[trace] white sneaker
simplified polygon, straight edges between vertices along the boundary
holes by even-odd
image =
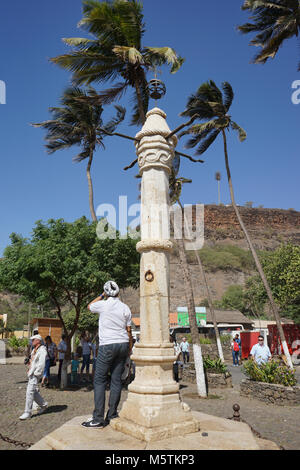
[[[39,409],[39,405],[35,402],[34,401],[32,408],[33,411],[35,411]]]
[[[19,418],[21,420],[25,420],[31,418],[31,413],[24,412]]]
[[[37,413],[39,415],[43,414],[46,410],[48,408],[48,404],[46,401],[43,406],[42,405]]]

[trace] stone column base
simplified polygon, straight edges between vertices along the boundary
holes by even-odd
[[[175,422],[171,424],[165,425],[149,428],[135,423],[126,419],[122,418],[118,418],[114,419],[110,422],[110,426],[115,430],[140,440],[148,442],[157,441],[173,437],[176,437],[200,431],[200,422],[191,416],[187,421],[181,421]]]
[[[150,442],[195,432],[199,431],[199,424],[198,420],[194,418],[188,405],[180,401],[178,393],[165,395],[129,393],[127,400],[123,405],[119,418],[113,419],[110,424],[116,430],[122,432],[142,441]]]

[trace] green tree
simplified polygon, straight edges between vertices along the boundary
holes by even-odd
[[[77,326],[77,330],[81,333],[87,331],[90,333],[95,333],[98,328],[98,319],[99,321],[98,315],[93,314],[88,310],[83,310],[79,318]],[[72,330],[75,321],[76,315],[76,311],[73,309],[67,313],[63,316],[65,325],[68,331]]]
[[[290,244],[282,245],[273,252],[265,253],[261,254],[261,260],[263,268],[271,288],[273,295],[281,309],[283,315],[291,317],[296,323],[300,321],[300,288],[299,284],[300,274],[300,247]],[[265,303],[267,299],[261,280],[254,277],[249,281],[248,290],[248,297],[256,296],[258,302]]]
[[[109,239],[99,240],[96,234],[96,224],[90,222],[83,217],[72,223],[68,223],[61,219],[55,220],[51,219],[46,224],[40,221],[36,223],[30,241],[17,234],[11,234],[11,244],[5,249],[3,258],[0,263],[0,287],[23,296],[26,300],[42,305],[50,302],[55,306],[57,316],[62,322],[68,346],[66,360],[70,357],[71,339],[77,327],[81,312],[87,305],[91,299],[99,295],[105,282],[110,279],[114,279],[122,288],[129,286],[137,286],[139,282],[139,256],[135,249],[136,241],[129,239]],[[62,313],[62,308],[67,304],[71,304],[75,311],[75,319],[71,330],[67,330]]]
[[[124,119],[125,113],[125,109],[116,105],[117,112],[117,116],[104,125],[102,119],[103,108],[99,102],[94,102],[89,99],[97,96],[96,91],[90,87],[88,91],[75,87],[72,87],[65,90],[60,100],[61,107],[52,107],[48,109],[52,115],[52,119],[39,123],[33,124],[34,127],[41,127],[48,131],[45,139],[47,142],[46,147],[49,154],[52,154],[58,150],[69,148],[76,145],[81,147],[81,152],[73,158],[73,161],[80,162],[87,159],[88,161],[86,171],[88,183],[89,195],[89,204],[93,222],[97,220],[94,207],[93,188],[91,173],[91,167],[95,151],[100,146],[104,147],[103,138],[107,135],[102,129],[107,132],[113,132],[119,123]]]
[[[73,52],[50,59],[56,64],[73,73],[73,82],[78,85],[84,84],[112,82],[112,87],[100,93],[99,97],[104,105],[120,98],[128,88],[132,87],[135,91],[134,97],[135,101],[132,124],[139,124],[144,123],[148,105],[148,99],[146,73],[156,67],[165,64],[170,64],[172,73],[176,72],[184,61],[171,47],[150,47],[142,46],[142,40],[146,30],[143,20],[142,4],[134,0],[117,0],[107,1],[85,0],[83,4],[83,17],[78,26],[90,34],[94,39],[80,38],[72,38],[64,39],[65,43],[73,48]]]
[[[228,82],[222,82],[222,92],[211,79],[210,81],[202,84],[195,94],[191,95],[187,103],[186,110],[180,115],[191,117],[197,115],[200,120],[205,120],[206,122],[198,124],[194,124],[180,134],[182,135],[191,134],[194,136],[187,142],[187,147],[192,148],[197,146],[196,154],[201,155],[209,148],[220,134],[223,139],[225,162],[226,169],[232,205],[253,257],[255,264],[266,290],[281,339],[284,351],[290,367],[293,368],[293,366],[285,338],[277,306],[273,298],[272,292],[248,232],[244,224],[235,201],[233,186],[229,164],[226,131],[232,130],[237,131],[240,141],[246,140],[246,132],[235,122],[231,118],[229,112],[234,96],[233,90],[231,86]]]
[[[249,315],[249,316],[253,316],[259,319],[265,318],[264,309],[267,297],[265,289],[260,277],[257,275],[251,277],[246,281],[244,289],[244,305],[245,313]]]
[[[240,285],[232,285],[227,288],[227,289],[223,295],[221,301],[217,302],[218,307],[227,310],[238,310],[242,312],[244,311],[245,304],[244,301],[244,294],[243,287]]]
[[[298,36],[300,28],[300,4],[299,0],[245,0],[241,10],[247,10],[254,14],[250,18],[253,22],[246,23],[238,27],[239,31],[244,34],[253,33],[258,33],[250,43],[250,44],[261,48],[260,52],[253,59],[253,63],[264,63],[270,58],[274,58],[280,48],[287,39]],[[297,69],[300,70],[300,61]]]

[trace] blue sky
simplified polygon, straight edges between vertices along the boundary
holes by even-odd
[[[248,132],[247,140],[241,144],[234,133],[229,138],[229,155],[237,203],[242,205],[251,200],[255,206],[300,210],[299,195],[299,120],[300,106],[292,103],[292,83],[300,78],[297,71],[298,53],[296,39],[288,40],[276,58],[264,65],[249,64],[257,49],[249,46],[250,36],[241,36],[234,27],[247,21],[248,14],[239,10],[243,0],[230,2],[189,0],[184,2],[177,0],[144,0],[144,17],[147,30],[142,44],[150,46],[171,46],[187,60],[177,74],[171,75],[165,67],[160,77],[166,84],[167,94],[158,104],[167,114],[167,120],[171,130],[185,121],[178,115],[184,109],[188,97],[204,81],[212,79],[219,85],[224,81],[230,81],[236,95],[231,110],[232,118]],[[83,14],[81,0],[53,0],[49,2],[17,0],[3,3],[0,16],[1,56],[0,80],[6,83],[6,104],[0,104],[0,138],[1,164],[0,205],[1,216],[0,235],[0,255],[9,242],[9,233],[16,232],[28,237],[36,220],[60,217],[70,222],[84,215],[90,218],[85,170],[86,163],[73,163],[72,159],[77,149],[58,152],[51,156],[46,154],[44,146],[44,131],[30,126],[31,122],[40,122],[49,118],[48,108],[57,104],[63,90],[69,83],[70,74],[50,63],[48,59],[69,50],[60,39],[66,37],[88,37],[76,27]],[[95,194],[95,206],[106,203],[118,206],[118,197],[124,195],[128,196],[128,206],[137,202],[138,192],[137,169],[123,171],[124,167],[135,158],[134,145],[129,141],[115,137],[106,139],[106,151],[100,150],[96,153],[92,170]],[[221,201],[226,204],[230,202],[225,170],[222,141],[218,140],[203,156],[205,164],[194,164],[183,158],[180,174],[193,180],[192,184],[185,186],[182,199],[185,204],[198,203],[218,203],[217,184],[214,178],[216,170],[221,172]],[[128,108],[128,119],[118,128],[119,132],[135,135],[139,129],[129,125],[131,92],[119,102]],[[114,108],[105,108],[104,120],[114,114]],[[183,139],[178,145],[178,150],[193,153],[185,150]],[[150,107],[156,106],[152,100]]]

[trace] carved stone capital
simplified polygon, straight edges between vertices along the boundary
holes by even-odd
[[[166,139],[170,132],[170,130],[165,120],[166,114],[158,108],[155,108],[148,112],[146,121],[141,131],[135,136],[138,141],[136,144],[136,151],[138,158],[138,163],[141,171],[146,169],[155,167],[164,169],[170,173],[174,156],[174,152],[177,142],[177,138],[174,134],[170,139]]]

